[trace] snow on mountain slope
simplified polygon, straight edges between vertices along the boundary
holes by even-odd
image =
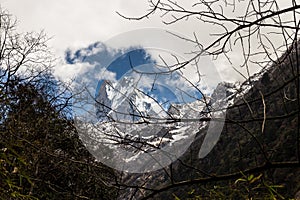
[[[100,115],[108,108],[110,108],[108,112],[105,112],[106,116],[99,116],[99,118],[103,117],[105,118],[107,117],[114,121],[131,122],[135,122],[139,121],[143,117],[148,119],[152,118],[165,118],[167,113],[158,101],[154,98],[146,94],[141,90],[135,87],[135,83],[133,79],[125,76],[117,83],[113,83],[105,81],[100,88],[96,106]]]
[[[234,84],[220,83],[210,97],[203,98],[193,102],[180,104],[174,103],[170,104],[169,108],[165,109],[158,100],[139,89],[133,86],[134,82],[130,78],[124,77],[118,84],[105,81],[100,88],[99,94],[95,105],[97,111],[98,123],[92,124],[81,122],[79,132],[82,140],[96,159],[117,169],[132,172],[144,172],[156,170],[171,163],[177,159],[185,152],[192,142],[196,134],[202,129],[209,127],[211,122],[200,120],[204,118],[224,117],[227,106],[234,96]],[[218,139],[217,135],[214,139]]]

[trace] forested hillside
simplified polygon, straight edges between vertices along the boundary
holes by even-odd
[[[85,148],[81,142],[73,125],[70,105],[71,93],[68,89],[67,85],[55,79],[52,73],[52,66],[54,59],[47,45],[47,36],[43,33],[28,33],[20,34],[16,32],[16,21],[6,10],[0,10],[0,108],[1,112],[0,121],[0,198],[5,200],[14,199],[114,199],[118,193],[111,187],[111,182],[115,176],[114,171],[96,161]]]

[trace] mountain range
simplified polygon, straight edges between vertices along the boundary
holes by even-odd
[[[193,114],[193,117],[208,117],[207,108],[214,104],[219,108],[227,107],[225,121],[220,137],[209,153],[203,157],[198,155],[204,145],[209,122],[203,122],[202,127],[197,130],[191,144],[181,156],[170,165],[154,172],[139,174],[123,174],[122,181],[128,185],[142,186],[146,188],[159,189],[170,186],[169,190],[156,195],[155,199],[169,199],[174,195],[184,199],[188,197],[188,191],[193,190],[194,193],[201,192],[201,184],[196,184],[177,187],[171,187],[175,183],[206,178],[213,176],[225,176],[243,171],[252,170],[254,175],[263,176],[265,180],[271,180],[274,185],[280,186],[280,192],[291,198],[295,197],[300,189],[300,167],[288,167],[290,163],[296,162],[299,158],[299,67],[300,57],[298,53],[300,49],[295,42],[279,59],[256,74],[250,77],[244,82],[240,84],[220,83],[211,96],[210,100],[197,115]],[[120,199],[131,194],[135,199],[139,199],[148,194],[146,190],[137,191],[134,187],[127,190]],[[181,116],[181,109],[188,105],[176,105],[170,111],[173,115]],[[225,96],[215,101],[220,89]],[[226,186],[233,183],[223,181],[216,184],[225,184]],[[279,167],[272,167],[275,162]],[[200,112],[207,114],[199,116]],[[211,181],[212,188],[215,183]]]

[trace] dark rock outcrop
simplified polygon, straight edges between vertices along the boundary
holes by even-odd
[[[226,122],[219,141],[213,149],[205,158],[199,159],[198,154],[205,135],[206,129],[202,129],[197,135],[194,141],[188,150],[184,153],[180,159],[172,164],[169,168],[147,174],[131,175],[126,176],[124,183],[135,185],[140,185],[151,188],[159,188],[176,182],[208,177],[208,175],[224,175],[258,167],[270,162],[293,162],[298,160],[299,156],[297,150],[299,143],[299,86],[299,78],[300,48],[295,49],[295,43],[285,54],[269,67],[262,71],[254,75],[241,85],[235,94],[229,91],[227,95],[234,95],[235,97],[234,103],[227,108],[226,117]],[[266,179],[271,180],[273,184],[283,186],[280,191],[283,196],[287,198],[294,198],[296,194],[299,195],[300,183],[300,167],[292,168],[278,168],[265,170],[264,175]],[[179,188],[169,190],[154,197],[157,199],[172,199],[172,194],[176,194],[180,198],[186,199],[187,192],[192,189],[187,186],[183,186]],[[125,194],[128,195],[134,193],[137,200],[144,194],[142,194],[133,189]],[[172,112],[178,112],[176,109],[172,108]],[[203,187],[200,185],[192,188]],[[217,184],[228,184],[219,182]],[[170,173],[172,177],[170,180]]]

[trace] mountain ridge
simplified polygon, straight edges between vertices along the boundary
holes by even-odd
[[[178,182],[207,177],[207,173],[215,176],[236,173],[263,165],[268,162],[293,162],[297,161],[297,146],[299,123],[297,97],[299,95],[298,86],[300,56],[297,55],[300,50],[298,44],[298,50],[293,46],[275,62],[263,71],[245,81],[239,87],[234,95],[235,97],[229,106],[226,113],[226,122],[220,138],[216,145],[208,155],[204,158],[199,159],[198,154],[205,136],[206,129],[199,131],[189,149],[176,161],[169,168],[151,173],[136,175],[128,174],[123,180],[126,184],[141,185],[150,188],[160,188],[170,185],[174,182]],[[277,185],[282,185],[281,191],[288,197],[293,198],[300,189],[300,168],[281,168],[266,170],[264,174],[265,179],[270,180]],[[161,193],[154,197],[159,198],[171,199],[173,193],[180,198],[187,198],[187,194],[190,187],[186,186],[181,188],[171,189],[167,192]],[[124,195],[134,194],[135,189],[129,189]],[[192,188],[201,194],[201,185]],[[141,193],[135,194],[136,199],[140,198],[145,194]],[[172,174],[172,181],[167,173]],[[151,175],[151,179],[147,178]]]

